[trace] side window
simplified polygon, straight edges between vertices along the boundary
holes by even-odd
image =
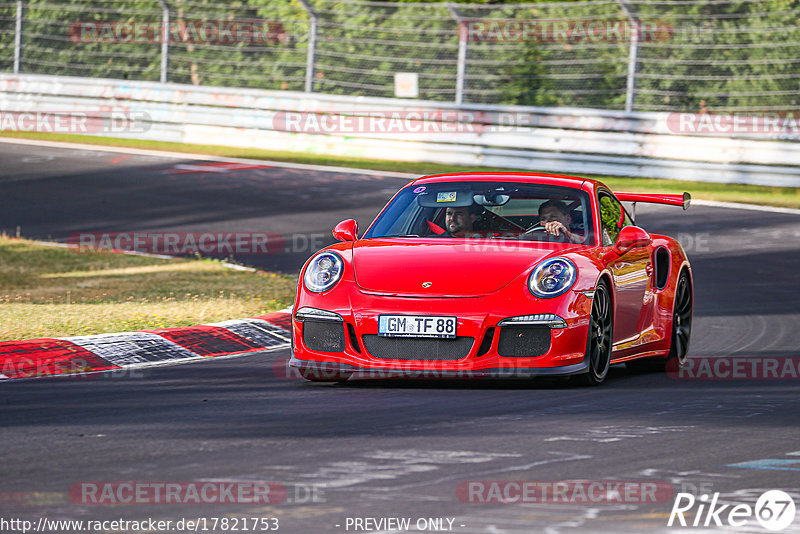
[[[621,215],[623,216],[622,227],[631,226],[632,222],[618,201],[612,197],[606,194],[600,194],[600,201],[601,228],[602,242],[602,246],[608,246],[613,245],[616,241],[620,230],[619,223]]]

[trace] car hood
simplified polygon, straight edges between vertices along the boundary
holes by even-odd
[[[541,248],[532,243],[524,243],[505,241],[466,241],[442,243],[435,240],[422,240],[406,238],[393,239],[374,239],[358,241],[353,246],[353,265],[357,284],[364,290],[396,295],[468,297],[483,295],[499,290],[542,259],[554,252],[552,248]],[[430,283],[429,287],[423,287],[423,283]]]

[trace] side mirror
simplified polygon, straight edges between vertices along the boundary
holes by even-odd
[[[352,219],[348,219],[338,223],[332,231],[333,237],[339,241],[356,241],[358,238],[358,226],[356,221]]]
[[[652,242],[651,236],[642,228],[635,226],[628,226],[621,229],[614,247],[615,251],[620,255],[624,254],[629,251],[635,248],[641,248],[649,246]]]

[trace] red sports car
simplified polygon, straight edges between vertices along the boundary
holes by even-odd
[[[650,234],[636,225],[621,201],[660,203],[688,207],[690,195],[616,194],[599,181],[571,176],[516,172],[476,172],[427,176],[408,183],[389,202],[361,238],[354,220],[340,222],[332,233],[339,241],[316,254],[303,266],[294,304],[291,366],[298,368],[303,377],[315,381],[344,381],[351,376],[482,377],[528,377],[565,374],[592,386],[604,382],[610,365],[623,362],[643,366],[682,365],[687,355],[692,321],[692,272],[685,252],[674,238]]]

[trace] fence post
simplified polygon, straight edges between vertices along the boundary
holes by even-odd
[[[638,59],[638,53],[641,23],[637,16],[634,14],[626,0],[617,0],[628,19],[631,26],[631,38],[628,62],[628,67],[626,93],[625,112],[632,112],[635,104],[635,82]]]
[[[14,54],[13,65],[13,70],[14,74],[19,74],[21,68],[22,48],[23,17],[24,11],[23,0],[17,0],[16,5],[15,32]]]
[[[307,49],[305,85],[305,92],[309,93],[313,92],[314,86],[314,72],[315,56],[318,22],[318,18],[316,12],[307,0],[299,0],[306,12],[309,18],[309,35]]]
[[[459,45],[458,52],[455,103],[459,105],[463,103],[463,96],[465,85],[465,81],[467,62],[467,46],[468,34],[467,29],[462,22],[463,18],[461,14],[455,6],[451,4],[447,4],[447,8],[452,16],[457,22],[458,28]]]
[[[167,83],[168,79],[169,63],[170,20],[170,15],[169,11],[170,7],[166,0],[158,0],[162,10],[161,47],[161,56],[160,79],[160,83]]]

